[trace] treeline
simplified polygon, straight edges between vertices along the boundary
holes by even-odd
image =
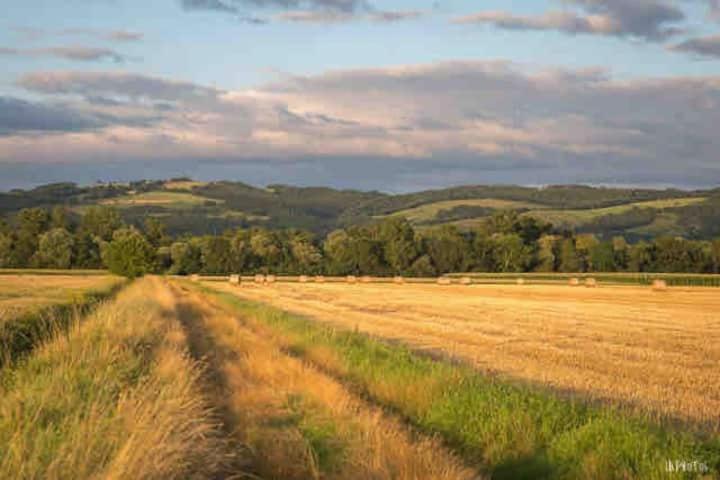
[[[149,218],[141,225],[125,225],[116,209],[94,205],[81,215],[70,216],[62,206],[49,210],[38,208],[23,209],[10,221],[0,224],[0,268],[107,268],[116,273],[132,277],[152,272],[178,274],[274,273],[279,274],[379,275],[433,276],[453,272],[649,272],[720,273],[720,239],[709,241],[689,240],[677,237],[661,237],[649,242],[628,243],[622,236],[602,240],[593,235],[559,231],[549,225],[511,211],[498,212],[473,231],[463,232],[449,225],[417,231],[403,218],[390,218],[376,223],[337,230],[321,239],[303,230],[236,229],[217,235],[169,237],[159,219]]]

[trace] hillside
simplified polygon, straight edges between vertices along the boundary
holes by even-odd
[[[420,228],[450,223],[464,229],[475,227],[497,211],[511,209],[553,224],[558,228],[607,236],[623,234],[630,238],[644,238],[667,234],[701,238],[720,235],[720,189],[700,191],[601,188],[585,186],[554,186],[542,188],[515,186],[463,186],[398,195],[321,187],[298,187],[286,185],[272,185],[262,188],[238,182],[199,182],[182,178],[165,181],[141,181],[124,184],[102,184],[84,186],[68,183],[46,185],[30,190],[15,190],[0,194],[0,216],[6,217],[23,208],[64,205],[78,215],[92,205],[110,205],[118,208],[126,221],[137,224],[149,216],[161,218],[171,234],[190,234],[218,233],[229,228],[260,226],[271,228],[303,228],[322,234],[339,227],[368,222],[391,216],[404,216]]]

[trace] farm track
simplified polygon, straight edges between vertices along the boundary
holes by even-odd
[[[248,460],[247,468],[262,478],[304,479],[310,478],[336,479],[479,479],[477,472],[470,470],[436,441],[410,431],[398,420],[352,394],[340,383],[299,359],[289,356],[269,332],[251,319],[239,318],[206,296],[177,282],[171,282],[177,313],[186,330],[192,353],[207,362],[211,396],[219,409],[227,434],[233,438],[238,452]]]
[[[651,416],[679,418],[702,424],[713,432],[720,431],[720,372],[717,367],[720,356],[720,298],[713,289],[674,289],[664,292],[652,292],[649,288],[629,287],[572,288],[565,286],[514,286],[481,285],[467,286],[347,284],[298,284],[264,285],[244,284],[239,287],[214,282],[213,287],[290,311],[342,328],[355,329],[377,336],[402,342],[414,348],[458,357],[482,369],[567,391],[577,392],[590,398],[621,403]]]

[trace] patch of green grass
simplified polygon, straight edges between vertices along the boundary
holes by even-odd
[[[449,210],[461,206],[482,207],[500,210],[517,209],[532,209],[543,208],[542,205],[526,202],[488,198],[482,199],[450,200],[431,203],[408,209],[398,211],[388,215],[383,215],[375,218],[384,218],[396,216],[404,217],[413,223],[420,223],[430,221],[434,219],[441,210]]]
[[[339,469],[344,459],[346,446],[338,441],[339,436],[335,424],[326,416],[321,413],[322,409],[313,405],[299,394],[288,395],[286,406],[291,413],[292,424],[297,428],[307,443],[318,469],[323,472],[330,473]]]
[[[629,203],[612,207],[589,209],[566,210],[560,209],[549,209],[545,210],[539,209],[524,213],[523,215],[532,217],[547,222],[551,223],[557,227],[576,228],[593,220],[609,215],[615,215],[625,213],[635,208],[650,208],[660,210],[683,207],[697,204],[705,201],[706,197],[689,197],[685,198],[668,199]]]
[[[109,205],[121,208],[128,208],[142,206],[151,206],[175,209],[185,209],[204,205],[206,201],[211,201],[217,204],[225,203],[221,200],[211,199],[189,193],[162,191],[154,191],[139,194],[122,196],[102,201],[102,205]]]
[[[624,411],[619,407],[591,405],[579,398],[561,396],[545,389],[504,379],[487,377],[467,366],[417,355],[405,347],[376,340],[357,332],[341,331],[315,323],[303,317],[205,288],[241,315],[265,325],[278,334],[293,352],[315,363],[379,403],[393,409],[423,431],[438,434],[470,462],[480,462],[493,478],[629,479],[696,478],[695,474],[667,473],[667,461],[677,459],[701,462],[716,476],[720,468],[720,439],[704,440],[689,432],[680,431]]]

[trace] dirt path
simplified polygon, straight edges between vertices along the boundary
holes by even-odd
[[[216,401],[228,433],[237,443],[238,455],[247,458],[248,462],[241,470],[254,472],[262,478],[293,479],[469,479],[478,478],[478,474],[467,468],[436,441],[408,431],[401,423],[349,393],[341,384],[299,360],[286,355],[269,335],[263,335],[259,325],[249,325],[250,320],[237,318],[201,294],[178,283],[172,283],[179,317],[185,326],[194,356],[205,359],[208,366],[212,397]]]
[[[625,287],[576,288],[565,286],[474,285],[470,286],[348,284],[287,284],[265,285],[244,284],[238,287],[223,283],[212,283],[214,287],[346,328],[355,328],[376,335],[405,342],[416,348],[444,352],[465,358],[481,368],[548,385],[559,389],[577,391],[595,398],[615,400],[651,411],[708,423],[716,430],[720,428],[720,292],[716,289],[671,289],[666,292],[653,292],[649,288]]]

